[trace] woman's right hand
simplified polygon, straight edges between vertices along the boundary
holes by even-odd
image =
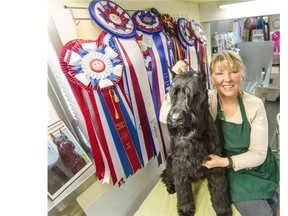
[[[179,60],[172,68],[171,70],[177,74],[179,74],[188,70],[188,64],[186,63],[187,61],[185,63],[185,60]]]

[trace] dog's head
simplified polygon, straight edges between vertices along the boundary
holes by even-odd
[[[192,70],[184,72],[180,74],[175,75],[171,84],[169,91],[171,102],[171,108],[168,114],[167,120],[167,124],[170,134],[184,135],[189,133],[192,129],[199,128],[204,118],[205,113],[203,112],[208,104],[208,98],[206,84],[206,78],[204,68],[200,67],[201,68],[197,72]]]
[[[57,147],[59,152],[59,154],[66,155],[70,154],[74,151],[75,147],[75,146],[71,140],[60,130],[59,129],[60,135],[56,137],[52,134],[51,133],[51,137],[53,141]]]

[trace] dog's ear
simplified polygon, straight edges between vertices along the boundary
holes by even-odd
[[[64,134],[61,129],[60,127],[59,130],[60,134]]]
[[[202,82],[206,82],[207,81],[206,78],[206,69],[205,71],[206,62],[203,61],[203,58],[201,58],[199,53],[197,54],[198,64],[198,69],[197,73],[201,78]]]
[[[54,143],[55,137],[51,132],[50,135]]]

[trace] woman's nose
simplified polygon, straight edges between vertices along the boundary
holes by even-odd
[[[231,77],[231,73],[227,72],[228,73],[224,73],[224,81],[231,81],[232,80]]]

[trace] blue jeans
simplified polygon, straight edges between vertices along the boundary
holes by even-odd
[[[275,193],[272,198],[271,198],[267,200],[251,200],[238,202],[234,203],[235,206],[238,211],[241,215],[242,216],[276,216],[277,214],[277,208],[279,203],[279,199],[278,194],[276,191]]]

